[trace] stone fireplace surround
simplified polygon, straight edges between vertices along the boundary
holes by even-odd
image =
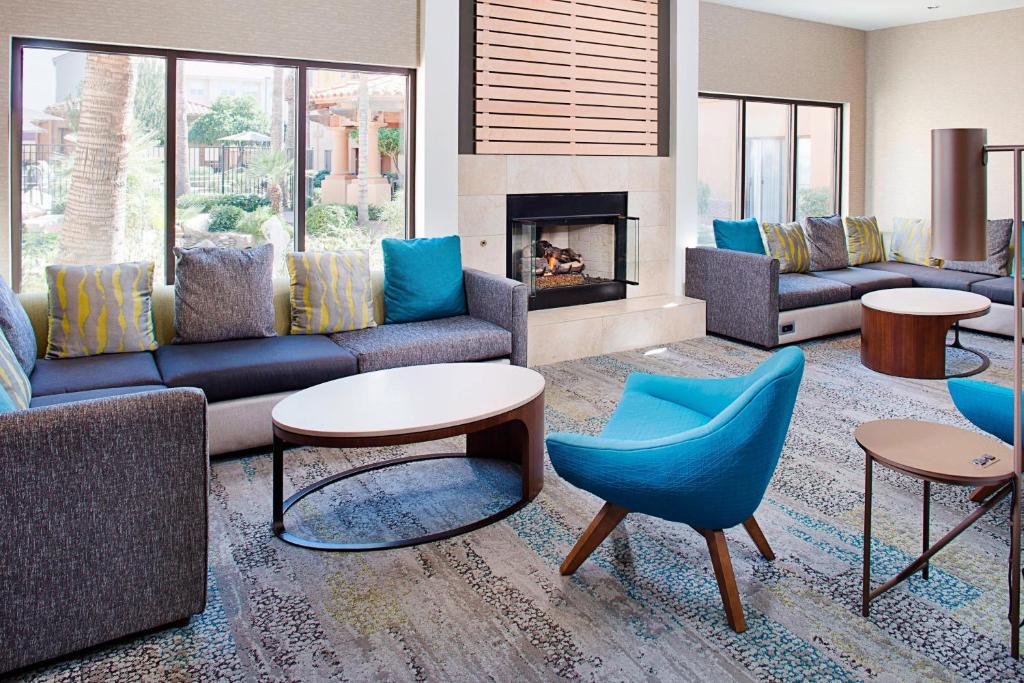
[[[529,364],[534,365],[678,341],[705,335],[705,302],[673,295],[671,254],[676,248],[672,224],[672,190],[674,182],[672,159],[663,157],[522,155],[459,155],[458,231],[462,239],[463,265],[502,275],[506,275],[506,194],[608,192],[628,192],[628,215],[639,218],[639,285],[627,287],[627,300],[535,311],[530,312]]]

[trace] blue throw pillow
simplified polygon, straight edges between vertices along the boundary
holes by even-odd
[[[764,255],[766,254],[761,237],[759,223],[755,217],[742,220],[724,220],[714,219],[713,226],[716,246],[721,249],[726,249]]]
[[[0,414],[12,412],[16,411],[17,409],[4,387],[0,384]]]
[[[467,314],[467,308],[463,280],[460,237],[454,236],[405,240],[383,239],[385,324],[430,320]]]

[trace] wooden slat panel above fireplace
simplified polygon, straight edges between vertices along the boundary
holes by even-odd
[[[658,0],[476,0],[475,152],[482,154],[547,154],[655,156],[658,152]]]

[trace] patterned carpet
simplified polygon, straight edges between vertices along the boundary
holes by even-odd
[[[366,554],[331,554],[298,549],[274,540],[269,533],[270,460],[268,455],[214,462],[211,480],[211,545],[208,608],[186,628],[167,630],[31,672],[26,680],[518,680],[1004,680],[1024,677],[1024,668],[1007,655],[1005,504],[936,557],[929,582],[916,578],[875,601],[869,620],[859,616],[863,456],[851,437],[856,425],[873,418],[910,417],[962,425],[941,382],[902,380],[878,375],[860,366],[857,335],[805,343],[808,363],[793,424],[778,471],[757,516],[778,557],[774,562],[763,561],[741,529],[727,533],[750,630],[738,636],[726,624],[703,539],[687,527],[631,515],[573,578],[559,577],[558,565],[600,502],[560,480],[549,468],[540,498],[503,522],[459,538],[416,548]],[[357,477],[310,498],[288,518],[291,527],[336,538],[387,538],[439,528],[502,506],[516,495],[514,472],[498,466],[450,459]],[[613,408],[626,375],[634,370],[718,377],[746,372],[767,353],[713,337],[653,349],[546,366],[548,430],[597,432]],[[875,581],[884,580],[916,555],[919,538],[920,484],[876,467]],[[398,454],[402,449],[347,452],[308,448],[286,456],[291,490],[349,465]],[[973,509],[965,489],[935,485],[932,516],[935,537]],[[994,365],[983,377],[1009,384],[1009,342],[967,333],[964,340],[991,353]],[[428,452],[436,443],[408,450]]]

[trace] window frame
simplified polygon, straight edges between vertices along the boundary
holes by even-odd
[[[405,175],[405,236],[410,238],[415,236],[416,100],[416,84],[417,70],[413,68],[187,50],[168,49],[87,42],[14,37],[12,41],[11,62],[10,111],[11,144],[10,148],[11,248],[12,288],[20,292],[22,275],[22,158],[24,50],[32,48],[82,52],[98,52],[164,58],[166,67],[165,90],[166,103],[164,180],[165,184],[165,232],[164,241],[166,284],[174,284],[175,206],[176,169],[175,164],[177,115],[174,107],[178,60],[193,60],[296,68],[296,186],[294,226],[296,251],[305,250],[305,210],[307,198],[305,176],[308,118],[307,70],[317,69],[401,75],[407,77],[405,136],[407,171]]]
[[[834,201],[833,210],[837,213],[842,212],[843,191],[844,107],[842,103],[784,98],[777,98],[757,96],[746,96],[700,91],[697,99],[730,100],[738,103],[738,120],[736,146],[738,156],[737,203],[739,210],[739,218],[745,218],[746,200],[746,148],[747,104],[752,102],[787,105],[789,109],[789,129],[790,143],[788,153],[788,180],[790,184],[787,211],[787,221],[792,222],[796,220],[798,192],[798,171],[797,164],[799,139],[798,132],[798,113],[801,106],[835,109],[834,192]]]

